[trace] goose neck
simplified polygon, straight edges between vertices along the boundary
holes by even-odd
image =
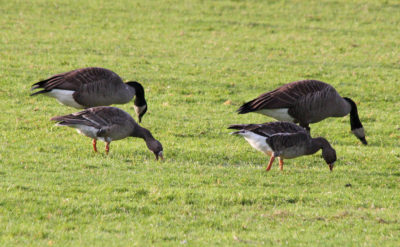
[[[312,138],[311,141],[311,145],[309,147],[308,154],[313,154],[320,150],[321,149],[329,148],[330,146],[329,142],[324,138],[320,137],[316,138]]]
[[[146,105],[145,94],[143,86],[139,83],[135,81],[131,81],[133,82],[127,82],[126,84],[130,86],[130,92],[131,90],[132,94],[135,94],[135,99],[134,104],[137,106],[142,106]]]

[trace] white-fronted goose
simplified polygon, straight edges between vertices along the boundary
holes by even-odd
[[[106,153],[108,154],[111,141],[123,139],[127,137],[138,137],[144,139],[148,148],[155,154],[157,161],[160,156],[163,160],[163,148],[160,142],[153,137],[150,131],[136,123],[134,119],[126,112],[118,108],[103,106],[90,108],[83,111],[63,116],[54,117],[50,119],[57,122],[57,126],[66,126],[76,128],[78,132],[93,139],[93,148],[96,153],[97,151],[96,144],[96,140],[100,140],[106,142]]]
[[[275,157],[279,157],[280,170],[283,170],[283,159],[290,159],[305,155],[311,155],[322,149],[322,155],[327,164],[328,164],[331,171],[336,160],[336,153],[327,140],[321,137],[313,138],[301,127],[295,124],[288,122],[269,122],[271,123],[259,124],[241,124],[229,126],[229,129],[237,129],[238,131],[231,133],[243,136],[249,143],[252,147],[262,152],[271,157],[268,165],[266,171],[270,170]]]
[[[272,91],[265,93],[254,99],[242,105],[238,110],[239,114],[254,112],[269,116],[280,121],[286,121],[298,123],[309,131],[309,124],[318,122],[329,117],[342,117],[350,113],[350,117],[351,131],[363,144],[367,145],[364,129],[359,118],[356,104],[349,98],[341,97],[335,89],[330,84],[315,80],[303,80],[290,83],[282,86]]]
[[[122,80],[116,73],[107,69],[94,67],[83,68],[55,75],[45,80],[33,84],[31,90],[38,89],[42,90],[31,94],[31,96],[42,94],[55,98],[61,103],[68,106],[80,109],[99,106],[107,106],[113,104],[124,104],[132,100],[136,95],[134,103],[135,111],[138,116],[139,122],[147,110],[147,105],[144,90],[140,83],[133,81],[125,83]]]

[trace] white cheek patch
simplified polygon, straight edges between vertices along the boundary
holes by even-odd
[[[75,92],[76,91],[68,90],[54,89],[47,93],[46,94],[46,95],[57,99],[60,103],[68,106],[80,109],[86,108],[85,107],[79,104],[74,100],[73,95]]]
[[[146,105],[142,106],[138,106],[134,105],[135,113],[139,116],[142,111],[146,108]]]
[[[357,137],[361,138],[365,137],[365,133],[363,128],[360,128],[352,130],[352,133]]]
[[[258,113],[269,116],[276,119],[280,121],[284,121],[293,122],[294,120],[294,118],[290,116],[288,112],[288,108],[282,108],[278,109],[265,109],[257,111],[255,112]]]

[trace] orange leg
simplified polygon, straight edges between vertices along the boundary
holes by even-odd
[[[271,168],[275,158],[273,154],[272,153],[270,160],[266,169],[266,171],[269,171]]]
[[[279,162],[280,170],[283,171],[283,167],[284,161],[283,163],[283,158],[279,157]]]
[[[97,148],[96,143],[97,145],[97,140],[95,139],[94,138],[92,142],[93,146],[94,152],[97,152]]]
[[[109,148],[109,144],[111,143],[107,142],[106,143],[105,151],[107,155],[108,155],[110,147]]]

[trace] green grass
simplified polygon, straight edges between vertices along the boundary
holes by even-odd
[[[0,1],[0,132],[0,246],[94,246],[205,245],[370,246],[398,246],[400,242],[400,144],[400,67],[399,46],[400,6],[397,1],[226,1],[29,1]],[[242,103],[286,83],[304,78],[317,79],[331,83],[344,96],[352,98],[357,102],[370,145],[364,146],[351,134],[349,118],[332,118],[311,126],[313,135],[326,137],[337,151],[338,160],[332,174],[319,154],[286,161],[284,171],[280,173],[277,162],[269,173],[264,172],[268,158],[251,148],[244,139],[228,135],[227,125],[237,123],[259,123],[273,120],[257,114],[238,115],[234,112]],[[166,161],[157,163],[141,139],[127,139],[111,143],[111,155],[105,156],[102,145],[100,154],[93,154],[90,139],[79,135],[73,129],[56,127],[49,120],[52,116],[70,113],[77,110],[60,105],[53,99],[41,96],[29,97],[30,84],[53,74],[87,66],[99,66],[112,69],[127,80],[138,80],[145,86],[149,108],[142,123],[163,143]],[[133,103],[119,106],[134,115]]]

